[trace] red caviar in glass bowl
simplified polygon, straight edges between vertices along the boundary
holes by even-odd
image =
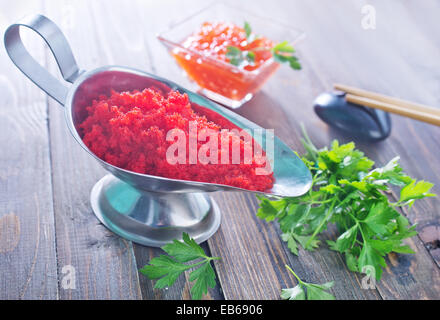
[[[250,190],[263,191],[270,190],[273,186],[274,178],[264,152],[260,154],[254,154],[255,142],[249,143],[234,131],[236,127],[214,112],[206,112],[202,114],[195,111],[187,95],[174,91],[164,94],[155,88],[148,88],[142,91],[122,92],[120,93],[113,91],[110,97],[103,95],[86,108],[88,114],[79,126],[79,131],[84,144],[96,155],[103,160],[115,166],[139,173],[160,176],[169,178],[223,184]],[[196,164],[191,164],[190,158],[190,127],[191,123],[196,125],[198,133],[208,129],[217,134],[218,159],[221,159],[225,146],[221,144],[221,130],[226,129],[228,151],[229,161],[218,161],[218,163],[203,163],[198,156]],[[170,163],[167,157],[167,149],[176,141],[167,139],[167,133],[174,129],[181,129],[186,135],[186,153],[184,163]],[[235,141],[240,149],[240,163],[234,165],[232,148]],[[207,141],[196,141],[198,153],[211,140],[211,135]],[[247,149],[252,156],[250,163],[245,163],[244,156]],[[256,168],[267,169],[266,174],[257,174]]]
[[[258,69],[268,60],[272,57],[271,48],[275,45],[272,41],[261,36],[252,40],[250,43],[247,38],[245,29],[237,26],[232,23],[222,22],[204,22],[199,30],[185,40],[182,45],[186,48],[199,52],[203,55],[212,57],[212,58],[230,63],[230,59],[226,58],[227,49],[230,45],[238,48],[243,52],[247,52],[252,51],[255,56],[253,62],[244,60],[241,68],[247,71],[253,71]],[[181,64],[187,64],[185,57]],[[180,60],[180,55],[175,58]]]
[[[169,47],[172,55],[180,67],[184,69],[189,78],[198,84],[201,88],[201,93],[214,100],[232,108],[238,107],[250,99],[280,66],[272,57],[271,49],[274,45],[273,41],[262,36],[257,37],[250,42],[247,39],[245,29],[229,22],[204,22],[198,31],[190,35],[177,46],[173,46],[163,37],[158,38]],[[254,57],[252,62],[244,59],[239,65],[232,65],[226,55],[229,45],[240,49],[245,54],[251,51]]]
[[[277,45],[285,42],[294,47],[304,37],[304,33],[290,25],[270,18],[256,15],[244,9],[225,4],[221,2],[216,2],[203,9],[196,12],[171,25],[168,29],[162,32],[157,36],[177,63],[185,72],[187,76],[197,88],[192,88],[195,92],[198,88],[199,93],[230,108],[237,108],[251,99],[255,94],[278,69],[280,58],[272,56],[272,49],[277,50]],[[229,45],[241,51],[246,60],[240,59],[240,64],[230,60],[231,50],[227,56]],[[252,52],[251,57],[248,52]]]

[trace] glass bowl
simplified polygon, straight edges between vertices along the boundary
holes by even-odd
[[[158,39],[164,44],[179,66],[184,70],[189,79],[198,85],[200,93],[213,100],[231,108],[237,108],[251,99],[254,95],[280,66],[273,58],[268,59],[259,67],[252,71],[245,70],[222,60],[213,57],[199,51],[187,48],[182,45],[187,38],[199,29],[204,22],[230,22],[238,26],[243,26],[245,22],[249,23],[255,33],[263,36],[271,40],[275,43],[286,41],[295,46],[304,36],[303,32],[287,25],[279,23],[273,20],[248,13],[241,9],[229,6],[218,2],[194,14],[175,24],[169,29],[159,34]]]

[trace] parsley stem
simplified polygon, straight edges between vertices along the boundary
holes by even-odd
[[[208,257],[208,259],[209,261],[214,260],[221,260],[221,258],[219,257]]]
[[[219,260],[222,258],[218,257],[214,257],[204,256],[200,256],[204,259],[196,263],[189,265],[188,266],[189,268],[187,269],[192,268],[205,263],[209,263],[213,260]]]
[[[308,248],[311,242],[321,230],[321,229],[325,224],[330,216],[333,212],[333,209],[335,205],[337,199],[333,199],[333,201],[328,210],[325,216],[319,225],[315,230],[311,237],[310,237],[306,243],[306,250]]]
[[[288,265],[285,265],[286,268],[293,274],[300,284],[304,284],[304,283],[296,274]]]
[[[205,258],[202,260],[196,263],[189,265],[187,265],[189,270],[189,268],[192,268],[205,263],[210,261],[209,256],[207,260],[207,258]]]
[[[328,203],[334,200],[332,199],[327,199],[325,200],[313,200],[301,201],[297,203],[300,205],[309,205],[320,204],[318,205]]]
[[[307,145],[307,147],[305,145],[303,146],[307,149],[308,146],[311,149],[306,151],[310,151],[310,154],[315,162],[316,162],[317,158],[317,149],[309,137],[305,129],[305,127],[303,123],[300,124],[300,125],[302,133],[303,133],[304,139]]]
[[[391,206],[396,207],[403,207],[408,204],[407,203],[407,202],[398,201],[399,202],[391,203],[390,204]]]
[[[311,200],[313,201],[308,202],[308,204],[321,204],[328,203],[334,200],[332,199],[326,199],[328,200],[315,201]]]
[[[357,224],[359,225],[359,220],[353,215],[348,211],[347,212],[348,214],[356,223]]]
[[[361,235],[363,239],[364,243],[367,242],[367,239],[364,234],[362,229],[362,225],[359,225],[359,229],[361,233]]]

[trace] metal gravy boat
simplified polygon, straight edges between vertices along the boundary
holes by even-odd
[[[217,203],[206,193],[217,191],[239,191],[256,192],[231,186],[210,183],[172,179],[133,172],[112,165],[97,157],[83,142],[77,130],[77,126],[84,119],[86,107],[101,94],[109,94],[111,89],[118,91],[142,90],[153,85],[165,91],[174,90],[188,94],[192,104],[200,110],[214,111],[238,127],[252,130],[262,128],[248,120],[221,106],[168,80],[142,71],[120,66],[105,66],[89,71],[83,71],[78,68],[70,47],[61,30],[50,20],[44,16],[36,14],[27,16],[7,29],[4,36],[5,47],[10,58],[25,75],[50,96],[64,106],[66,122],[75,140],[110,173],[96,183],[91,192],[91,205],[94,213],[103,224],[118,235],[135,242],[145,245],[159,247],[176,238],[181,238],[182,232],[186,232],[198,242],[204,241],[214,234],[220,224],[221,216]],[[303,162],[278,138],[274,136],[274,152],[272,161],[275,183],[271,191],[262,194],[287,197],[295,197],[304,194],[311,186],[312,179],[309,171]],[[35,61],[23,45],[19,31],[20,27],[26,27],[36,32],[45,40],[55,57],[64,79],[72,84],[69,88],[53,77],[48,71]]]

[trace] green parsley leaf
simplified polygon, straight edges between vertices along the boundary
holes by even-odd
[[[174,238],[173,242],[162,247],[163,250],[168,254],[174,257],[177,261],[182,262],[186,262],[200,258],[205,258],[206,256],[204,250],[192,239],[191,239],[187,233],[183,233],[183,242],[175,239]]]
[[[149,263],[139,270],[139,271],[150,279],[158,279],[154,287],[161,289],[172,286],[181,274],[183,274],[186,270],[193,269],[188,277],[190,282],[196,281],[191,289],[191,294],[193,299],[201,299],[202,295],[207,293],[209,288],[214,288],[216,284],[215,279],[215,273],[211,265],[211,261],[220,259],[220,258],[207,256],[202,248],[196,243],[194,239],[191,239],[187,233],[183,233],[183,241],[173,240],[173,242],[162,247],[162,248],[169,256],[165,255],[161,255],[152,259]],[[200,260],[189,265],[184,263],[195,260]]]
[[[354,247],[350,250],[347,250],[345,253],[345,257],[347,266],[349,270],[353,272],[357,272],[359,271],[358,266],[358,260],[359,252],[357,253],[355,252],[360,250],[359,249],[359,247]]]
[[[334,281],[321,284],[317,284],[309,283],[302,281],[290,267],[286,265],[285,267],[294,275],[298,282],[297,286],[290,288],[286,289],[282,289],[280,297],[285,300],[334,300],[335,298],[333,295],[327,292],[334,285]]]
[[[417,182],[417,184],[415,180],[413,180],[401,190],[400,198],[400,202],[404,202],[412,200],[419,199],[426,197],[432,197],[436,195],[428,192],[430,191],[430,190],[433,186],[433,184],[428,182],[422,181]]]
[[[294,234],[290,233],[283,233],[281,236],[282,240],[288,243],[287,244],[287,245],[291,252],[295,254],[296,255],[298,255],[298,246],[296,241],[294,237]]]
[[[274,51],[277,53],[294,53],[295,51],[295,50],[292,45],[291,45],[286,41],[284,41],[277,44],[273,47],[273,51]]]
[[[318,239],[315,239],[311,236],[306,236],[296,235],[294,234],[295,239],[298,240],[298,241],[304,249],[309,250],[311,251],[319,246],[320,242]]]
[[[391,160],[383,167],[372,170],[368,175],[367,179],[372,178],[370,179],[375,180],[384,181],[391,184],[402,187],[408,184],[412,181],[412,178],[402,173],[402,169],[398,163],[399,157],[396,157]]]
[[[238,66],[242,64],[245,58],[244,59],[243,52],[237,47],[233,46],[229,46],[227,47],[226,58],[230,60],[229,61],[230,63],[236,66]]]
[[[287,300],[306,300],[306,297],[305,292],[302,285],[300,284],[298,284],[298,285],[292,288],[284,289],[282,289],[281,295],[280,295],[282,299]]]
[[[286,40],[275,45],[272,49],[272,55],[275,61],[279,62],[280,63],[288,63],[292,69],[299,70],[301,69],[301,66],[299,62],[298,63],[298,58],[292,54],[296,51],[295,50],[292,45],[290,45]]]
[[[388,231],[388,225],[392,219],[398,218],[399,214],[394,208],[388,206],[388,202],[377,202],[379,203],[374,203],[369,212],[367,217],[362,222],[366,224],[373,231],[378,234],[385,235]]]
[[[254,63],[255,59],[255,53],[251,51],[243,51],[239,48],[234,46],[228,46],[227,49],[226,55],[227,60],[228,58],[230,63],[236,66],[240,66],[244,64],[246,60],[250,64]]]
[[[162,255],[153,259],[148,263],[150,264],[145,266],[139,271],[151,279],[156,279],[160,278],[161,279],[155,283],[155,288],[164,288],[168,286],[172,286],[182,272],[192,267],[181,263],[175,260],[168,256]]]
[[[286,209],[286,205],[284,199],[276,201],[276,200],[272,201],[262,196],[256,196],[261,200],[259,209],[258,210],[257,215],[258,217],[267,221],[273,221],[280,213]]]
[[[200,300],[203,294],[208,294],[208,288],[214,288],[216,284],[215,277],[215,273],[210,263],[206,262],[199,268],[191,272],[189,279],[191,281],[196,281],[192,288],[191,287],[191,292],[192,298],[196,300]]]
[[[392,250],[393,252],[405,254],[414,254],[415,252],[411,247],[407,245],[402,245],[404,246],[396,245],[398,246],[394,246]]]
[[[327,241],[329,248],[345,255],[345,260],[349,269],[354,272],[362,272],[366,267],[374,269],[376,278],[380,279],[383,270],[386,266],[385,256],[391,252],[405,254],[415,252],[403,241],[417,234],[415,227],[396,209],[406,206],[412,207],[415,200],[434,196],[430,191],[434,185],[425,181],[417,181],[405,174],[398,162],[399,158],[395,157],[384,166],[373,168],[374,162],[357,149],[354,143],[341,144],[336,140],[332,142],[330,148],[325,147],[321,149],[315,147],[302,126],[304,138],[303,142],[306,153],[302,159],[313,175],[313,187],[302,197],[271,200],[260,196],[260,207],[257,214],[261,219],[278,222],[282,233],[282,240],[286,242],[291,252],[297,255],[300,247],[311,251],[319,245],[319,235],[331,224],[335,224],[339,236],[333,241]],[[392,203],[386,195],[391,192],[391,185],[401,188],[399,201]],[[283,41],[277,48],[280,52],[292,53],[293,48]]]
[[[334,184],[329,184],[322,187],[321,186],[321,191],[324,191],[330,194],[336,194],[336,193],[341,191],[342,189],[341,187]]]
[[[244,29],[246,34],[246,38],[249,38],[251,36],[252,30],[250,24],[247,22],[245,22],[244,25]]]
[[[333,285],[335,283],[331,282],[329,282],[321,285],[311,284],[307,284],[307,290],[308,300],[335,300],[335,297],[331,294],[325,291],[326,290],[330,289]]]
[[[357,224],[350,228],[339,236],[335,244],[334,250],[336,250],[342,253],[343,253],[348,249],[353,246],[353,244],[356,238],[358,230],[358,226]]]
[[[251,51],[248,51],[246,57],[246,58],[249,62],[254,63],[255,61],[255,53]]]
[[[238,47],[234,46],[228,46],[225,56],[229,61],[230,64],[240,67],[241,66],[245,66],[246,62],[251,65],[255,63],[255,51],[264,50],[269,50],[269,48],[262,46],[255,47],[251,49],[253,51],[248,51],[242,50]],[[297,57],[292,54],[296,51],[295,50],[292,45],[287,42],[286,40],[275,45],[271,50],[272,55],[275,61],[288,64],[292,69],[297,70],[301,70],[301,65],[299,62]],[[253,43],[258,37],[252,32],[252,28],[248,22],[244,22],[244,30],[246,35],[246,39],[248,44]]]
[[[378,251],[368,242],[364,242],[364,244],[359,257],[358,264],[358,271],[363,272],[368,268],[373,267],[377,280],[380,280],[382,272],[382,267],[386,268],[386,263],[384,259],[382,254]]]

